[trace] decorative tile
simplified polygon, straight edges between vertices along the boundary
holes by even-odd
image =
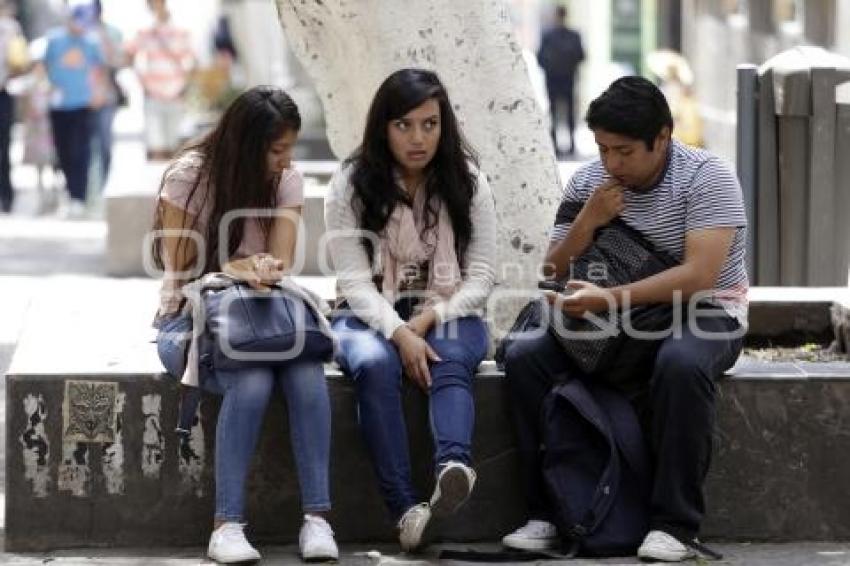
[[[63,404],[63,442],[75,441],[82,442],[114,442],[116,433],[115,403],[118,392],[118,382],[81,381],[67,380],[65,386],[65,394]]]

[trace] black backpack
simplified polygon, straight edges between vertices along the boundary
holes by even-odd
[[[554,519],[563,543],[562,551],[569,556],[633,556],[649,529],[649,500],[652,477],[648,451],[634,409],[625,397],[611,389],[579,379],[573,379],[554,387],[545,399],[541,416],[543,436],[543,475],[554,514]]]

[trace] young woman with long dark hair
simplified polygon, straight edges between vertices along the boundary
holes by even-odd
[[[493,198],[485,176],[478,171],[476,155],[464,140],[445,88],[435,73],[419,69],[402,69],[387,77],[372,100],[361,144],[333,178],[325,212],[327,229],[331,231],[329,246],[337,275],[342,307],[331,323],[340,340],[339,364],[355,381],[360,425],[375,468],[381,493],[398,528],[402,549],[412,550],[420,546],[424,529],[432,516],[455,511],[469,497],[477,477],[472,469],[471,444],[474,416],[472,379],[488,348],[488,332],[480,314],[494,281],[496,225]],[[435,488],[429,501],[422,502],[411,482],[408,443],[401,399],[402,374],[428,395],[431,430],[435,447]]]
[[[165,230],[152,249],[156,265],[165,271],[158,321],[160,357],[168,372],[179,379],[186,370],[185,340],[180,339],[192,326],[192,317],[184,307],[182,285],[205,274],[222,272],[259,290],[281,280],[292,264],[303,197],[302,175],[291,167],[291,155],[302,122],[296,105],[283,91],[270,87],[255,87],[242,94],[230,105],[215,128],[201,140],[185,149],[165,172],[159,194],[154,229]],[[291,438],[300,487],[304,519],[299,541],[304,560],[335,559],[339,556],[332,531],[324,517],[331,507],[329,491],[330,406],[322,361],[295,358],[288,362],[232,370],[216,369],[202,381],[205,388],[224,395],[217,423],[215,449],[215,522],[208,549],[209,557],[221,563],[257,560],[261,556],[244,536],[245,482],[269,398],[277,387],[284,393],[288,408]]]

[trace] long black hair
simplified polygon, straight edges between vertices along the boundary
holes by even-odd
[[[395,181],[394,174],[395,160],[390,150],[387,129],[389,122],[400,118],[430,99],[437,100],[440,110],[441,134],[435,155],[426,168],[424,187],[427,198],[426,215],[423,230],[433,227],[438,220],[436,197],[445,205],[454,231],[457,257],[462,264],[472,233],[471,204],[477,185],[475,173],[469,165],[478,166],[477,156],[461,132],[445,88],[435,73],[427,70],[408,68],[395,71],[379,87],[370,107],[361,145],[345,162],[352,165],[350,180],[353,186],[353,197],[359,217],[359,228],[379,235],[383,231],[396,206],[410,206],[412,202],[407,194]],[[362,242],[371,261],[374,252],[370,240],[364,238]]]
[[[222,218],[227,212],[249,208],[272,209],[277,205],[277,179],[269,179],[267,173],[267,154],[271,145],[286,132],[300,130],[301,120],[297,106],[286,93],[275,87],[257,86],[241,94],[228,107],[214,129],[199,140],[181,149],[181,156],[193,151],[200,155],[200,169],[187,198],[187,204],[197,197],[200,211],[211,206],[211,211],[202,235],[206,244],[201,273],[220,271],[219,252],[219,231]],[[233,257],[244,237],[245,217],[241,216],[228,224],[226,257]],[[160,239],[154,239],[152,252],[156,267],[164,269]],[[154,230],[163,229],[163,207],[159,198],[154,221]],[[257,217],[262,233],[267,237],[271,229],[273,217]],[[160,196],[170,174],[175,171],[179,158],[166,169],[158,191]],[[196,230],[200,222],[197,216],[189,226],[182,226],[184,230]],[[181,237],[178,246],[186,245],[189,237]]]

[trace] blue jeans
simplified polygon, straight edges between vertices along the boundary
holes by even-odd
[[[72,110],[50,110],[50,119],[54,142],[60,166],[65,177],[67,189],[71,198],[79,202],[85,203],[87,194],[88,172],[90,163],[91,131],[91,123],[90,110],[86,108]]]
[[[251,368],[228,371],[218,370],[204,381],[204,389],[224,395],[217,421],[215,465],[216,497],[215,519],[229,521],[242,521],[244,516],[246,476],[259,436],[266,407],[276,385],[283,393],[288,407],[290,435],[298,476],[304,513],[330,510],[329,467],[331,420],[329,397],[322,362],[295,360],[280,366]],[[160,358],[168,373],[179,378],[185,366],[181,333],[191,332],[191,317],[181,315],[163,319],[157,341]]]
[[[358,420],[378,478],[379,489],[395,521],[407,510],[420,501],[412,485],[407,434],[401,399],[402,369],[399,353],[393,344],[353,315],[336,317],[332,325],[340,340],[340,353],[338,361],[343,371],[354,380],[356,389]],[[432,329],[425,338],[443,361],[430,364],[432,383],[429,395],[429,415],[431,431],[435,446],[435,466],[451,460],[470,464],[474,413],[472,382],[477,367],[487,353],[488,335],[484,322],[479,317],[466,317],[442,324]]]

